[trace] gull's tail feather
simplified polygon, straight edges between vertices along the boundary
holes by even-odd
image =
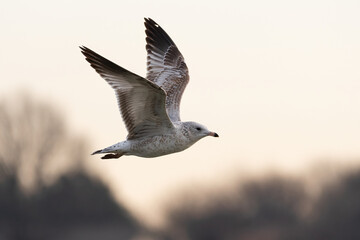
[[[103,156],[100,158],[105,159],[119,158],[122,156],[127,153],[126,147],[124,150],[124,146],[126,145],[126,140],[124,144],[124,142],[117,143],[111,146],[96,151],[92,153],[92,155],[97,154],[107,154]]]
[[[97,154],[102,153],[102,150],[98,150],[94,152],[90,155],[94,155]]]
[[[101,159],[110,159],[119,158],[124,155],[124,152],[112,152],[114,153],[107,154],[101,157]],[[111,151],[105,151],[108,149],[100,149],[102,150],[98,150],[92,153],[91,155],[99,154],[104,153],[108,153]]]

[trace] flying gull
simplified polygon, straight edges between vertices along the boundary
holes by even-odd
[[[217,133],[210,131],[204,126],[198,123],[190,121],[186,122],[181,122],[179,111],[181,98],[184,90],[189,80],[188,69],[182,55],[170,37],[156,22],[149,18],[145,18],[146,35],[147,65],[147,74],[146,79],[135,74],[117,65],[84,46],[80,47],[87,60],[100,76],[106,80],[115,91],[120,111],[128,132],[127,139],[111,146],[94,152],[93,154],[105,154],[102,159],[118,158],[124,155],[134,155],[147,158],[156,157],[181,151],[186,149],[202,138],[208,136],[218,137]]]

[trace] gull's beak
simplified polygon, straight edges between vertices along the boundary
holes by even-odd
[[[214,132],[210,132],[209,135],[209,136],[218,137],[220,136],[218,134]]]

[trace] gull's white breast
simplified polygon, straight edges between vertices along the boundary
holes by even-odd
[[[191,146],[193,143],[179,131],[176,131],[175,134],[163,135],[149,137],[132,140],[128,140],[130,146],[129,153],[125,153],[125,155],[134,155],[142,157],[148,157],[150,158],[182,151]]]

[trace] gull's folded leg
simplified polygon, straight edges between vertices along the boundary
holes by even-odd
[[[100,158],[102,159],[115,159],[119,158],[124,154],[122,153],[118,153],[116,154],[107,154],[104,156]]]

